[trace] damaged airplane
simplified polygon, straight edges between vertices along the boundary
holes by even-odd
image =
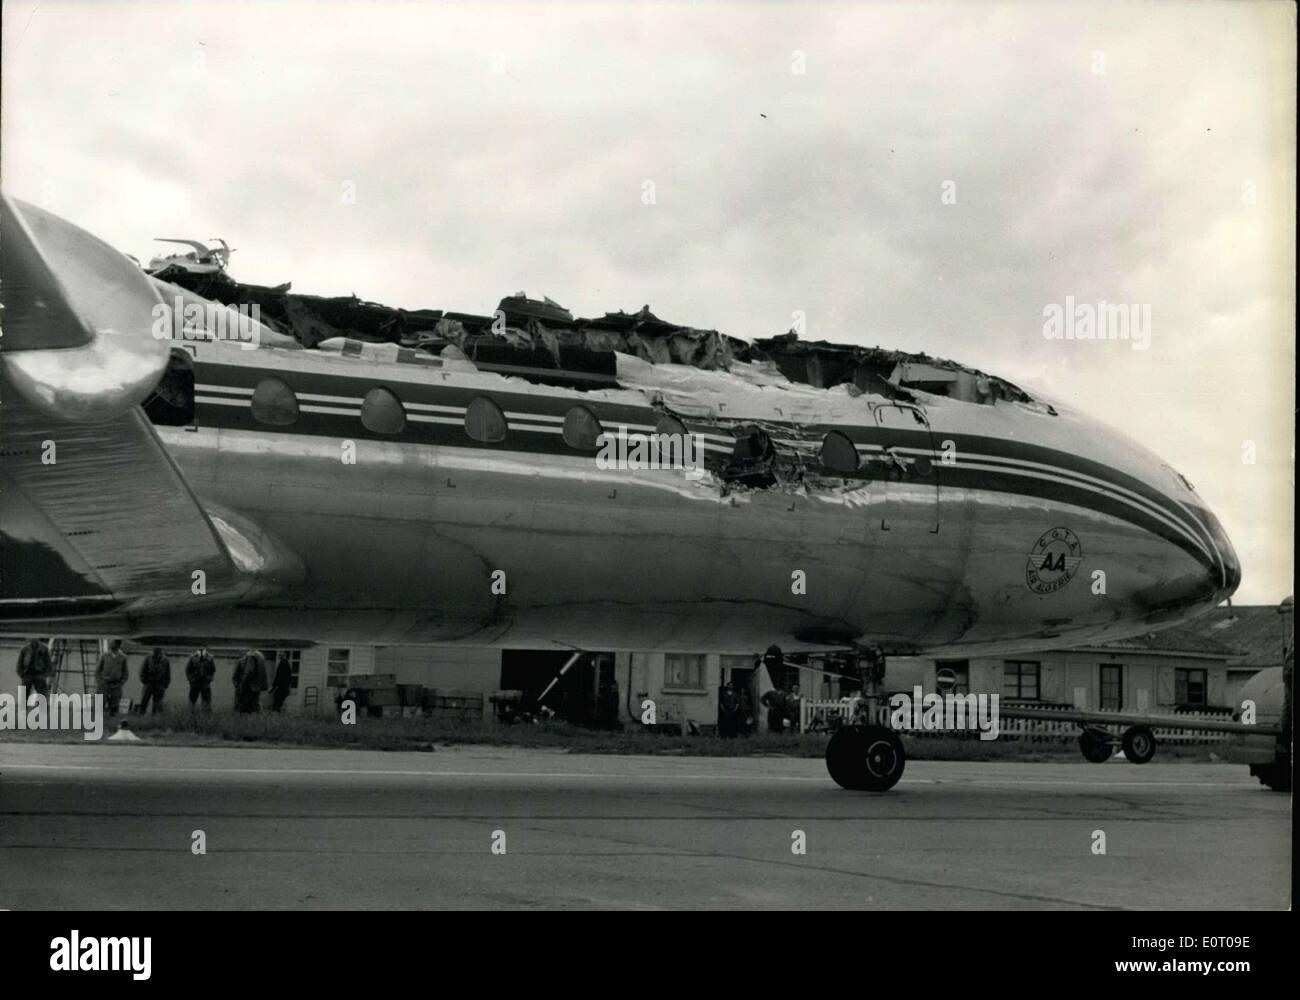
[[[1233,594],[1241,575],[1221,525],[1180,474],[1126,437],[995,376],[950,361],[890,350],[802,341],[791,334],[751,342],[662,321],[647,309],[578,320],[554,302],[510,295],[492,316],[396,308],[237,283],[224,270],[163,265],[151,276],[94,237],[40,208],[3,200],[4,553],[0,606],[6,632],[133,636],[139,639],[468,644],[537,649],[557,641],[584,649],[718,651],[855,649],[949,657],[1111,641],[1184,620]],[[237,308],[257,305],[256,349],[218,337],[156,340],[150,316],[180,296]],[[901,745],[859,733],[839,741],[837,780],[855,787],[890,787],[902,769]],[[596,461],[607,435],[686,436],[701,444],[701,469]]]

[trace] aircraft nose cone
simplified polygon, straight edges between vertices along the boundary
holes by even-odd
[[[1230,596],[1238,589],[1241,581],[1241,569],[1240,564],[1234,552],[1233,552],[1230,559],[1227,563],[1225,574],[1225,597]]]
[[[1206,518],[1211,535],[1222,562],[1218,580],[1216,581],[1219,592],[1218,599],[1222,600],[1232,596],[1241,583],[1241,566],[1236,552],[1217,518],[1207,511]]]
[[[1138,595],[1152,621],[1175,621],[1219,604],[1235,592],[1241,581],[1241,567],[1236,553],[1217,519],[1205,507],[1197,506],[1192,512],[1204,547],[1204,556],[1199,566],[1192,568],[1186,566],[1182,572],[1166,578]]]

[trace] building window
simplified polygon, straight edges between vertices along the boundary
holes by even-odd
[[[705,689],[705,656],[700,654],[665,654],[665,663],[664,684],[665,688],[678,688]]]
[[[820,453],[821,465],[834,472],[853,473],[858,472],[860,461],[856,448],[850,439],[840,431],[830,431],[824,437]]]
[[[1100,706],[1101,710],[1123,710],[1123,667],[1119,664],[1101,664],[1100,669]]]
[[[346,687],[350,666],[350,648],[329,648],[327,652],[326,675],[326,687],[341,688]]]
[[[467,408],[464,420],[464,424],[467,435],[473,440],[485,443],[497,443],[505,440],[507,427],[504,414],[496,403],[486,397],[479,396],[473,399]]]
[[[733,683],[739,683],[742,679],[747,683],[755,667],[754,657],[743,655],[723,655],[719,658],[723,683],[729,680]]]
[[[940,690],[960,695],[964,695],[970,693],[969,682],[969,660],[941,660],[936,662],[936,685]],[[938,683],[945,671],[953,676],[954,682],[949,688]]]
[[[288,426],[296,422],[299,415],[299,405],[293,390],[279,378],[267,377],[257,384],[251,399],[251,407],[254,418],[261,423],[276,426]]]
[[[575,405],[566,414],[563,425],[563,439],[568,446],[577,450],[594,451],[598,449],[600,436],[604,433],[601,425],[595,416],[585,407]]]
[[[802,691],[802,666],[798,664],[793,664],[786,662],[784,670],[784,676],[782,686],[783,691],[791,692],[798,688]]]
[[[1034,700],[1039,698],[1040,682],[1040,663],[1036,661],[1020,661],[1006,660],[1004,664],[1003,695],[1007,697]]]
[[[301,651],[296,649],[292,650],[282,649],[262,649],[261,651],[267,662],[268,672],[268,682],[273,682],[281,657],[287,657],[290,663],[291,677],[291,690],[298,690],[301,661]]]
[[[398,434],[404,429],[406,418],[402,403],[395,394],[386,388],[377,387],[370,390],[364,399],[361,409],[361,420],[364,427],[374,433],[387,434]]]
[[[1207,694],[1207,670],[1202,668],[1175,668],[1175,701],[1178,705],[1203,706],[1208,705]]]
[[[301,667],[301,650],[281,650],[281,656],[288,656],[291,673],[291,690],[297,690],[299,686],[300,673]]]

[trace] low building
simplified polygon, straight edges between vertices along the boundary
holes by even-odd
[[[1235,650],[1235,654],[1226,664],[1225,699],[1229,704],[1240,706],[1240,690],[1248,680],[1262,669],[1281,667],[1293,640],[1292,603],[1285,602],[1279,605],[1245,606],[1222,606],[1190,623],[1188,629],[1205,639],[1223,643]]]
[[[1173,628],[1113,643],[1018,656],[934,662],[927,689],[933,691],[939,670],[950,671],[958,691],[998,693],[1005,699],[1072,706],[1076,709],[1165,713],[1180,711],[1232,711],[1227,666],[1237,653],[1233,647],[1184,628]]]
[[[490,716],[489,696],[500,690],[521,691],[528,702],[540,697],[557,715],[585,726],[611,719],[640,724],[651,701],[656,724],[706,730],[717,724],[720,687],[731,681],[759,727],[764,724],[761,696],[774,687],[797,691],[806,701],[830,701],[857,691],[857,680],[814,663],[787,663],[781,678],[771,678],[751,651],[732,654],[676,652],[596,653],[573,659],[573,650],[499,650],[453,647],[313,646],[263,649],[272,667],[281,654],[289,657],[294,682],[285,710],[304,713],[330,713],[350,677],[380,675],[400,685],[420,686],[432,697]],[[1261,668],[1280,665],[1292,631],[1289,606],[1223,607],[1186,625],[1115,643],[1018,656],[936,661],[909,657],[891,657],[886,685],[888,690],[937,689],[940,679],[959,692],[997,693],[1008,699],[1100,710],[1229,713],[1238,708],[1240,686]],[[60,661],[62,689],[72,691],[91,690],[101,642],[69,640]],[[214,709],[234,708],[233,672],[243,648],[211,647],[218,671],[213,686]],[[165,646],[173,667],[169,706],[182,707],[188,694],[183,669],[192,648]],[[0,691],[17,689],[16,657],[23,639],[0,639]],[[125,694],[139,701],[139,666],[149,649],[127,644],[130,677]]]

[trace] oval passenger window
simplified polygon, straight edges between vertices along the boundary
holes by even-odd
[[[505,440],[507,428],[505,417],[499,406],[489,398],[480,396],[472,400],[466,411],[464,424],[467,435],[474,440],[485,443],[497,443]]]
[[[594,415],[583,406],[575,406],[569,410],[565,417],[563,427],[563,439],[568,446],[577,450],[594,451],[598,448],[598,441],[604,432],[600,423]]]
[[[365,428],[375,433],[388,434],[398,434],[404,429],[406,418],[402,403],[392,391],[382,387],[375,387],[368,392],[363,402],[361,410],[361,420]]]
[[[820,453],[820,459],[823,466],[833,471],[844,473],[853,473],[859,471],[860,461],[856,448],[850,439],[839,431],[830,431],[824,437]]]
[[[251,407],[254,418],[261,423],[276,426],[286,426],[295,423],[299,415],[299,406],[296,396],[291,388],[279,378],[269,377],[259,382],[252,396]]]

